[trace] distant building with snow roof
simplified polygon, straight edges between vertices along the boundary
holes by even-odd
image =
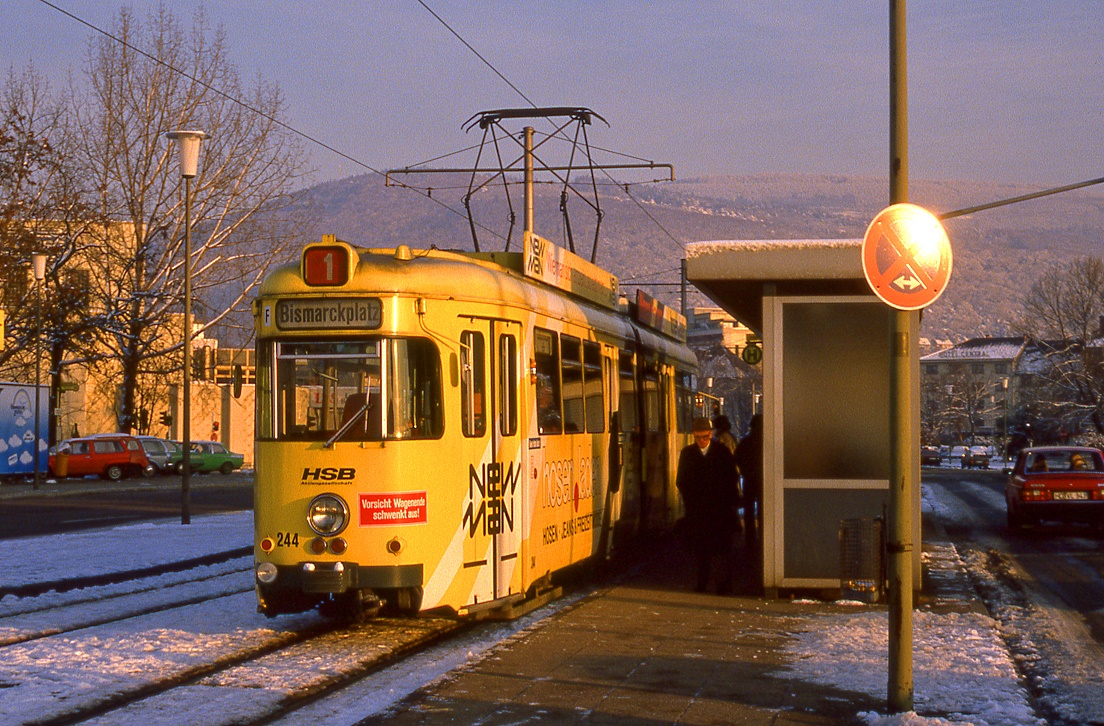
[[[976,438],[995,443],[1017,432],[1034,440],[1063,440],[1090,427],[1086,419],[1092,415],[1092,408],[1081,404],[1065,405],[1077,399],[1079,382],[1093,379],[1092,370],[1104,367],[1104,339],[1036,340],[1024,337],[984,337],[972,339],[921,357],[921,414],[925,443],[975,443]]]
[[[1008,428],[1006,418],[1009,412],[1016,410],[1016,396],[1023,383],[1016,378],[1028,341],[1023,336],[974,338],[923,356],[920,360],[923,429],[927,443],[975,443],[978,438],[993,440],[1007,435]]]

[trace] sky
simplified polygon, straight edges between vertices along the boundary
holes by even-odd
[[[528,106],[526,101],[430,13],[431,9],[535,105],[590,107],[610,123],[592,127],[592,144],[673,165],[678,179],[721,174],[811,173],[886,177],[888,166],[888,3],[826,0],[668,0],[563,0],[531,4],[502,0],[225,0],[204,4],[210,22],[225,27],[232,61],[245,79],[260,77],[277,84],[286,96],[289,124],[374,169],[397,168],[464,148],[479,139],[460,130],[463,122],[481,110]],[[1046,188],[1099,177],[1104,173],[1104,32],[1104,2],[1091,0],[932,0],[908,3],[910,176],[919,179],[997,181]],[[5,0],[0,5],[0,63],[19,69],[30,63],[57,83],[83,68],[90,29],[39,0]],[[121,4],[113,0],[50,0],[53,4],[100,28],[109,30]],[[365,168],[309,143],[317,181],[364,173]],[[172,11],[188,22],[199,1],[173,0]],[[135,0],[128,5],[143,16],[155,2]]]

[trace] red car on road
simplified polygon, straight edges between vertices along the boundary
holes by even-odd
[[[1099,525],[1104,523],[1104,454],[1099,449],[1087,447],[1051,446],[1026,448],[1021,451],[1005,487],[1008,523],[1010,527],[1017,528],[1045,521],[1077,522]]]
[[[139,441],[130,435],[122,434],[102,434],[67,440],[58,446],[56,453],[50,453],[48,466],[51,474],[58,477],[81,477],[87,475],[97,475],[110,480],[118,480],[127,476],[140,474],[150,463]]]

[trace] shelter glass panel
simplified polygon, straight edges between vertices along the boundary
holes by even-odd
[[[783,305],[783,351],[782,392],[784,417],[783,466],[785,479],[839,479],[880,480],[889,478],[889,420],[890,308],[880,303],[787,303]]]

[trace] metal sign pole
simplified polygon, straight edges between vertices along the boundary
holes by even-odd
[[[908,310],[895,310],[893,314],[892,359],[890,378],[890,470],[888,518],[889,638],[887,699],[890,710],[898,712],[912,711],[913,706],[912,631],[913,586],[911,494],[918,482],[911,481],[913,472],[910,462],[912,381],[911,354],[916,333],[918,313]],[[906,0],[890,0],[890,203],[895,204],[908,202],[908,127],[907,102]]]

